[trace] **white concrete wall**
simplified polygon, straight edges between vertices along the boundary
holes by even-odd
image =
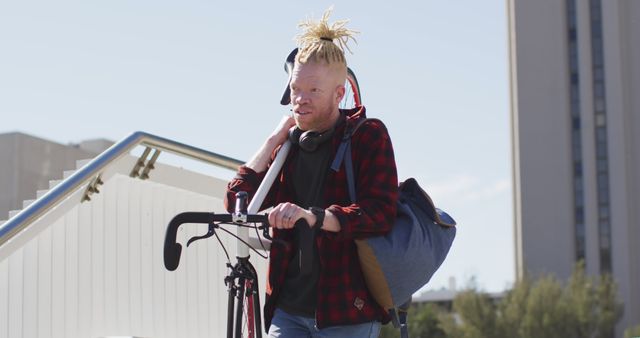
[[[164,166],[150,174],[168,184],[129,178],[124,175],[116,175],[102,186],[102,193],[92,196],[92,201],[73,208],[6,259],[0,262],[0,338],[39,337],[93,337],[114,336],[163,337],[225,337],[227,294],[223,279],[227,272],[225,255],[215,239],[201,241],[184,250],[179,268],[173,272],[165,270],[163,262],[163,247],[166,225],[173,216],[184,211],[223,211],[221,197],[225,183],[214,178]],[[192,235],[205,233],[206,225],[186,225],[181,228],[178,237],[183,244]],[[260,274],[261,300],[264,294],[264,277],[266,273],[266,261],[253,254],[251,259]],[[233,258],[235,251],[235,241],[229,236],[223,236]]]
[[[564,3],[553,0],[530,1],[510,0],[510,33],[512,104],[512,129],[514,153],[514,201],[517,271],[520,278],[526,273],[555,273],[564,278],[570,275],[574,262],[573,204],[570,137],[570,128],[566,40],[564,14]]]

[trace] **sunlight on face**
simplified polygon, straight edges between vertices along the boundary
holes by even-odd
[[[291,102],[293,106],[293,110],[294,118],[298,127],[303,130],[323,131],[330,128],[335,122],[339,115],[338,105],[344,94],[344,79],[342,76],[341,65],[329,65],[323,62],[309,62],[302,64],[296,62],[293,70],[291,82]]]

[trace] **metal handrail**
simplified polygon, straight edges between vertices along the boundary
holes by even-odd
[[[41,197],[0,226],[0,246],[9,241],[16,235],[60,203],[82,186],[90,182],[112,163],[129,153],[135,147],[141,145],[198,160],[232,170],[236,170],[243,162],[229,157],[147,133],[138,131],[116,143],[78,170],[72,175],[65,179]]]

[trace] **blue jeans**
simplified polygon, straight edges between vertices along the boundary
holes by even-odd
[[[268,335],[269,338],[299,338],[303,337],[312,338],[338,338],[342,337],[365,338],[378,338],[380,331],[381,323],[376,321],[361,324],[329,327],[322,329],[318,329],[315,325],[315,319],[299,316],[292,315],[279,309],[276,309],[271,324]]]

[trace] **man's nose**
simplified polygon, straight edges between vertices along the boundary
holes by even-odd
[[[309,103],[310,100],[309,97],[305,94],[302,93],[295,96],[294,103],[299,104],[299,105]]]

